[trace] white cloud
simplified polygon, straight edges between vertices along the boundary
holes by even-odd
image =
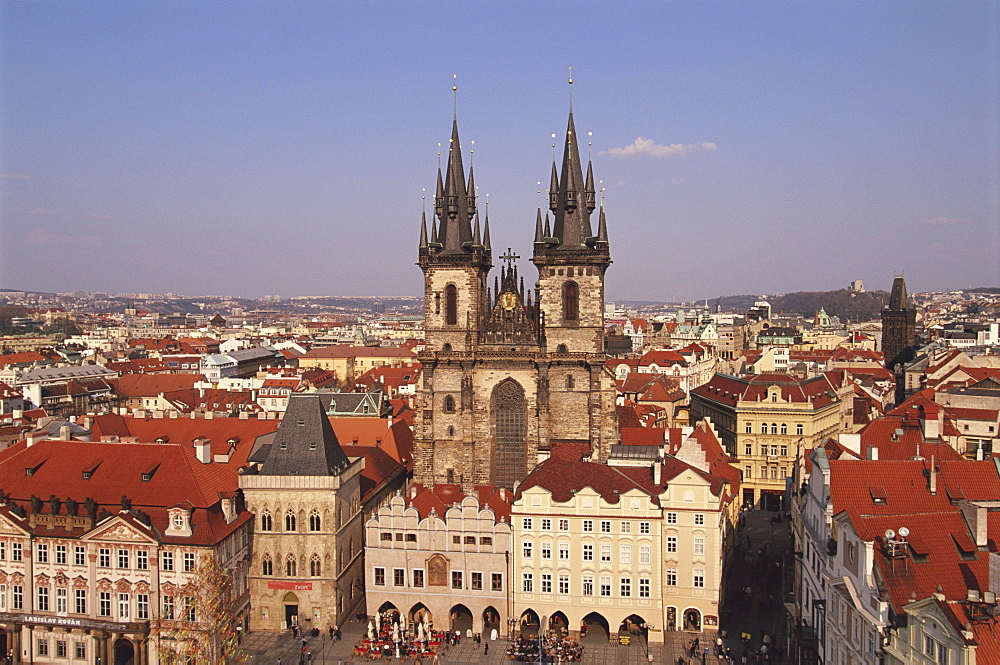
[[[913,226],[945,226],[964,225],[976,223],[971,219],[965,218],[936,217],[919,221],[914,221],[908,222],[908,225]]]
[[[716,151],[717,144],[709,142],[690,144],[673,144],[667,145],[657,144],[654,140],[641,137],[637,137],[634,142],[623,147],[610,148],[599,153],[609,155],[615,158],[631,158],[641,156],[647,156],[659,158],[674,157],[682,157],[691,153]]]

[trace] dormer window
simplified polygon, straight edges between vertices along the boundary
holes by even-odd
[[[173,527],[176,529],[182,529],[185,524],[185,520],[183,515],[178,513],[173,516]]]

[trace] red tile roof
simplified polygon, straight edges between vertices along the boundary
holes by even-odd
[[[536,466],[518,487],[515,500],[526,490],[538,486],[551,492],[553,500],[559,502],[569,501],[575,491],[588,487],[598,492],[606,503],[617,504],[621,493],[636,489],[648,494],[656,501],[657,490],[652,486],[651,471],[647,468],[635,469],[609,466],[592,462],[568,462],[553,457]],[[636,471],[643,473],[651,478],[646,482],[642,482]]]
[[[962,552],[960,545],[969,541],[969,532],[958,506],[953,504],[945,488],[951,488],[953,498],[959,489],[970,500],[994,500],[1000,493],[1000,475],[993,461],[980,462],[964,460],[944,461],[937,465],[937,494],[931,494],[928,481],[929,460],[834,461],[830,462],[830,493],[834,514],[846,513],[860,538],[875,543],[875,561],[897,614],[910,597],[924,598],[935,592],[939,584],[948,599],[964,598],[968,588],[989,589],[989,558],[987,552]],[[907,557],[892,559],[886,555],[884,532],[890,528],[898,534],[900,527],[907,527],[910,531]],[[996,551],[996,543],[1000,538],[1000,514],[988,513],[989,550]]]
[[[195,459],[193,446],[184,444],[114,443],[44,440],[29,447],[23,441],[0,452],[0,485],[11,499],[28,508],[31,495],[42,496],[53,494],[62,499],[71,498],[82,504],[88,496],[114,515],[120,510],[122,496],[128,497],[133,508],[147,512],[159,533],[167,529],[167,509],[187,501],[193,507],[192,522],[194,533],[190,538],[174,537],[164,538],[165,542],[187,543],[205,545],[217,543],[252,516],[247,513],[235,524],[226,524],[218,504],[220,491],[232,492],[238,489],[238,477],[235,466],[214,463],[202,464]],[[143,474],[151,474],[148,481],[143,481]],[[25,474],[28,468],[34,468],[32,475]],[[46,501],[42,510],[50,509]],[[85,470],[91,474],[85,479]]]

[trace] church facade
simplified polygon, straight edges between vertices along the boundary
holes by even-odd
[[[574,445],[593,461],[604,461],[615,436],[613,378],[605,368],[603,312],[605,272],[611,263],[603,205],[599,211],[596,235],[590,218],[597,209],[592,166],[584,174],[571,110],[560,171],[553,162],[548,212],[538,211],[535,222],[532,262],[539,272],[534,290],[526,290],[510,250],[501,258],[500,274],[489,284],[493,262],[488,216],[481,227],[472,170],[464,171],[456,119],[453,123],[446,173],[439,172],[431,224],[422,218],[418,262],[424,274],[425,322],[425,350],[418,355],[424,369],[417,396],[414,445],[415,480],[429,486],[438,483],[456,483],[467,492],[480,483],[512,488],[556,445]]]

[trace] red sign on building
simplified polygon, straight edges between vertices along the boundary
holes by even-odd
[[[267,587],[270,589],[306,590],[312,590],[312,582],[307,582],[301,583],[277,580],[269,580]]]

